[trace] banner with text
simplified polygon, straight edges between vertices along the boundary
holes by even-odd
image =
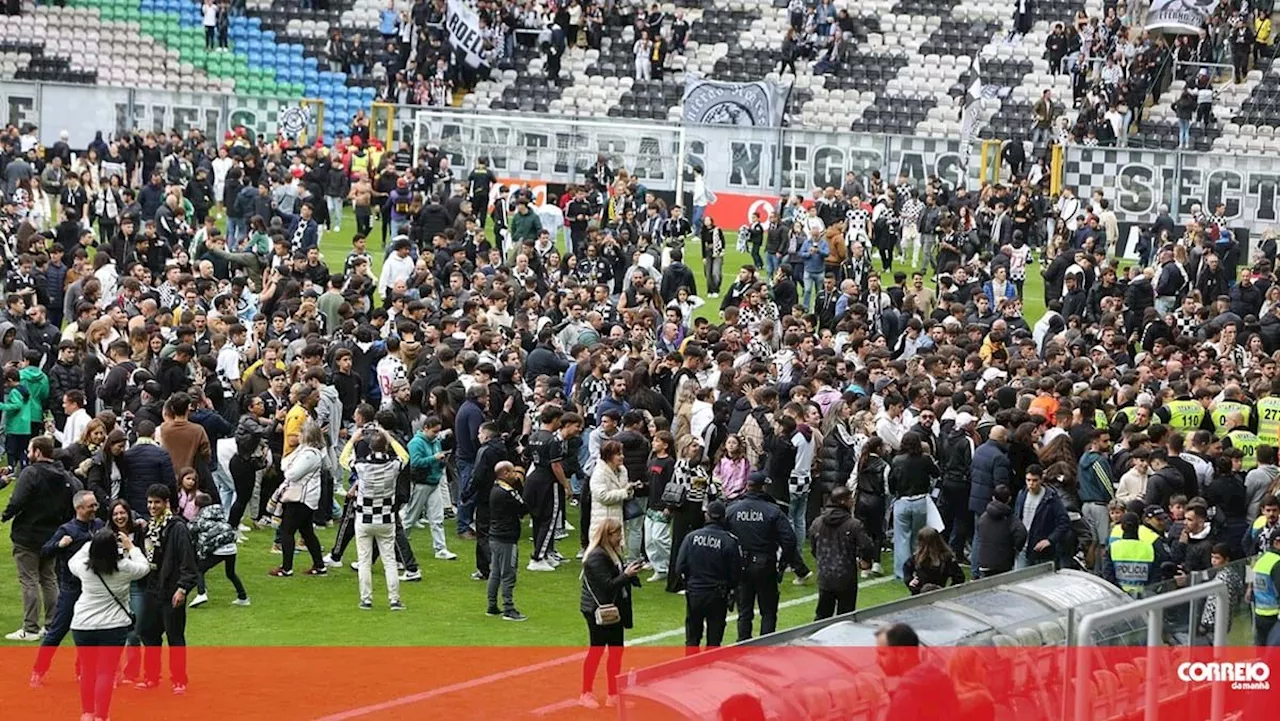
[[[1175,34],[1198,34],[1205,25],[1206,20],[1213,14],[1218,4],[1218,0],[1152,0],[1147,17],[1146,31],[1158,31]]]
[[[475,11],[461,0],[448,0],[445,23],[449,41],[455,50],[463,53],[467,64],[472,67],[480,67],[489,65],[484,58],[483,38],[481,34],[479,17]]]

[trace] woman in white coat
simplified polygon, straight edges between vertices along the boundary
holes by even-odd
[[[68,569],[81,582],[81,591],[73,610],[71,630],[78,649],[80,694],[82,707],[82,719],[104,720],[108,718],[118,662],[128,634],[135,620],[130,609],[130,584],[148,574],[150,567],[142,551],[134,545],[128,534],[101,529],[69,560]]]
[[[589,538],[594,538],[595,530],[607,519],[616,519],[620,524],[624,522],[623,508],[627,500],[633,497],[634,487],[628,480],[626,468],[623,464],[624,459],[622,445],[614,439],[601,443],[599,461],[595,465],[589,484],[591,495],[591,508]]]
[[[327,568],[322,558],[321,547],[313,526],[314,511],[319,507],[321,492],[321,471],[326,462],[326,442],[319,426],[310,420],[303,425],[300,435],[300,446],[283,458],[281,464],[284,482],[278,496],[282,506],[279,532],[281,541],[282,565],[270,571],[269,575],[280,577],[292,576],[296,533],[301,536],[312,560],[312,566],[305,575],[314,576],[327,575]],[[295,386],[295,395],[300,390]]]

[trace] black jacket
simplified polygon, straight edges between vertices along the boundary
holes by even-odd
[[[857,460],[853,444],[853,438],[845,425],[838,422],[824,438],[822,447],[818,451],[818,481],[826,492],[838,485],[843,485],[849,480]]]
[[[153,561],[154,571],[145,578],[147,593],[160,597],[164,603],[180,588],[189,594],[196,586],[198,581],[198,571],[194,546],[187,523],[176,515],[170,515],[161,533],[160,546]]]
[[[941,475],[937,464],[931,456],[924,454],[918,456],[902,455],[895,457],[890,468],[889,483],[890,490],[896,497],[905,497],[916,496],[927,493],[931,490],[933,482]]]
[[[521,520],[527,511],[521,491],[495,482],[491,487],[487,499],[487,506],[489,510],[489,538],[495,542],[518,544],[522,526]]]
[[[860,521],[854,518],[848,509],[835,505],[824,508],[821,515],[813,521],[808,530],[810,547],[816,560],[818,579],[817,584],[820,591],[844,591],[857,585],[859,574],[859,559],[869,563],[878,560],[878,549]]]
[[[970,485],[970,472],[973,455],[973,450],[977,445],[976,439],[971,446],[971,440],[967,432],[962,429],[954,428],[944,436],[941,442],[942,473],[941,482],[943,486],[956,489],[968,489]]]
[[[169,452],[157,443],[138,443],[126,450],[121,459],[124,472],[121,495],[134,509],[146,509],[147,489],[153,484],[161,484],[167,486],[171,493],[171,498],[176,498],[176,485],[175,470]]]
[[[625,576],[622,566],[612,560],[604,549],[596,547],[583,560],[583,579],[580,597],[580,611],[593,617],[599,605],[616,605],[619,611],[623,628],[631,628],[633,623],[631,595],[630,588],[641,586],[638,578]]]
[[[495,469],[497,464],[505,460],[510,460],[506,444],[501,437],[494,437],[479,448],[475,456],[473,472],[469,486],[462,494],[464,502],[474,499],[477,509],[489,510],[490,494],[495,485]]]
[[[660,293],[665,304],[676,297],[677,290],[681,287],[687,287],[691,295],[696,295],[697,291],[696,279],[691,269],[681,261],[671,263],[663,272],[660,288]]]
[[[986,510],[978,520],[977,527],[978,547],[977,566],[987,573],[999,573],[1012,570],[1017,553],[1027,544],[1027,532],[1019,517],[1015,516],[1009,505],[993,499],[988,505]]]
[[[731,593],[736,589],[741,569],[741,559],[737,539],[718,522],[714,522],[686,535],[678,550],[673,575],[683,579],[688,593]]]
[[[58,527],[74,517],[73,495],[83,488],[82,484],[58,464],[42,461],[28,465],[20,474],[8,504],[0,518],[0,522],[12,521],[10,535],[13,545],[39,550]]]
[[[1072,555],[1075,550],[1064,543],[1070,531],[1070,519],[1060,495],[1053,487],[1045,486],[1044,495],[1037,507],[1031,523],[1026,529],[1026,558],[1030,565],[1052,561],[1060,564]],[[1021,519],[1025,506],[1028,491],[1024,488],[1017,496],[1013,510],[1015,517]],[[1034,547],[1042,540],[1049,540],[1050,546],[1043,551],[1035,551]]]

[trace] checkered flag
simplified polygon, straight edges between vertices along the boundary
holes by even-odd
[[[986,123],[982,116],[982,100],[1001,97],[1007,94],[1007,89],[997,85],[983,85],[979,56],[975,56],[972,61],[970,71],[971,81],[966,92],[961,119],[962,167],[967,175],[972,146],[977,140]]]

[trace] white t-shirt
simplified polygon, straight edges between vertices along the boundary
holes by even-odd
[[[203,27],[215,27],[217,23],[218,11],[217,5],[213,3],[205,3],[202,8]]]
[[[227,342],[220,350],[216,360],[216,371],[220,381],[229,391],[233,391],[232,381],[240,380],[242,375],[240,351],[231,343]]]

